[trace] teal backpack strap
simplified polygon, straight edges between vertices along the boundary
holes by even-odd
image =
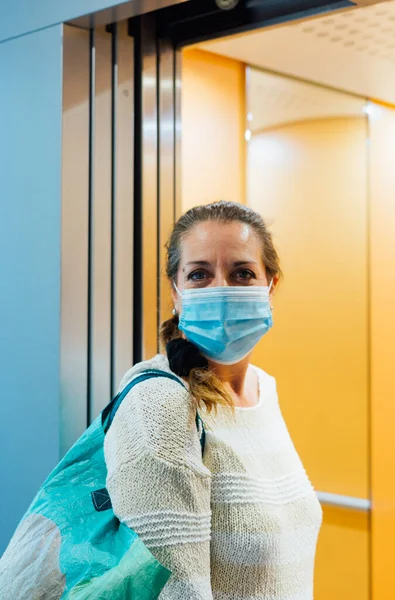
[[[163,377],[174,380],[186,389],[186,386],[174,375],[165,371],[155,370],[148,370],[141,373],[131,380],[127,386],[115,397],[101,413],[102,426],[105,434],[107,433],[116,413],[124,399],[134,386],[146,380],[158,377]],[[92,501],[96,511],[101,512],[110,509],[112,506],[110,497],[106,488],[91,492]],[[205,431],[203,421],[197,412],[196,414],[196,425],[198,432],[203,456],[205,445]]]
[[[102,412],[102,424],[105,434],[106,434],[123,400],[135,385],[149,379],[160,377],[164,377],[175,381],[181,385],[185,389],[187,388],[178,377],[169,372],[152,369],[150,370],[144,371],[131,380],[129,383]],[[199,435],[200,442],[203,456],[205,445],[205,431],[203,422],[197,411],[196,414],[196,425]]]
[[[146,380],[159,377],[163,377],[174,380],[178,383],[185,389],[186,389],[185,385],[174,375],[165,371],[152,369],[150,370],[144,371],[132,379],[127,385],[109,404],[101,413],[103,430],[105,434],[106,434],[122,402],[134,386]]]
[[[202,457],[204,453],[205,443],[205,439],[206,435],[205,431],[204,424],[198,412],[196,412],[196,425],[199,435],[200,443],[201,445]]]

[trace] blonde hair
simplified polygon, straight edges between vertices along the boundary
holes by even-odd
[[[262,258],[269,279],[281,276],[281,272],[278,255],[274,246],[271,234],[261,216],[250,208],[237,203],[223,201],[193,208],[183,215],[177,222],[166,246],[167,252],[167,266],[166,270],[169,281],[173,284],[176,280],[180,263],[182,242],[186,234],[198,223],[213,221],[224,223],[240,222],[250,226],[261,242],[262,246]],[[212,370],[200,367],[193,367],[185,378],[188,382],[190,394],[197,406],[204,404],[209,412],[218,405],[234,406],[232,400],[224,384]],[[165,346],[173,340],[182,337],[181,332],[178,328],[178,315],[162,323],[161,332],[161,339]]]

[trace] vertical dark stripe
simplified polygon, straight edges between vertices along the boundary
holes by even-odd
[[[110,362],[110,377],[111,395],[114,396],[115,378],[115,350],[116,344],[115,333],[115,312],[116,308],[115,301],[115,286],[116,266],[115,262],[116,240],[116,229],[115,225],[116,213],[116,162],[117,158],[116,153],[117,109],[118,71],[118,27],[116,23],[112,25],[112,80],[111,133],[111,154],[112,158],[111,171],[111,305],[111,317],[110,321],[111,332],[110,341],[111,339]]]
[[[88,217],[89,228],[88,235],[88,313],[87,344],[87,426],[91,421],[91,403],[92,387],[91,383],[92,369],[92,339],[93,325],[92,321],[93,317],[93,233],[93,209],[94,187],[94,114],[95,92],[95,71],[96,67],[95,60],[95,34],[94,29],[90,29],[90,74],[89,97],[89,186]]]
[[[157,353],[160,349],[159,334],[161,322],[161,234],[161,201],[160,178],[161,160],[160,162],[161,146],[161,115],[160,111],[161,73],[161,51],[160,40],[156,38],[156,77],[157,81],[156,92],[156,102],[157,132],[157,215],[157,229],[156,233],[157,237],[157,254],[156,258],[157,262],[157,309],[156,313],[157,319]]]
[[[132,22],[130,22],[130,33],[134,38],[135,47],[134,56],[134,161],[135,168],[134,179],[134,237],[133,244],[134,248],[133,255],[134,288],[133,301],[133,359],[134,363],[142,361],[142,333],[143,321],[142,306],[143,296],[142,265],[142,175],[143,166],[142,145],[142,128],[143,124],[142,105],[142,78],[143,74],[142,53],[141,18],[137,18]]]

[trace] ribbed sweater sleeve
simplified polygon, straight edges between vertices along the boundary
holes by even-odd
[[[137,384],[123,401],[105,438],[104,451],[108,471],[107,484],[115,515],[135,531],[161,564],[171,571],[172,575],[160,596],[160,600],[212,600],[210,578],[210,533],[211,523],[210,500],[211,473],[202,463],[200,444],[188,393],[176,382],[161,377]]]

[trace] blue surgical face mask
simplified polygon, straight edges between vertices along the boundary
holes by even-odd
[[[219,364],[235,364],[247,356],[262,337],[273,325],[272,314],[270,306],[270,287],[251,286],[223,287],[209,287],[198,289],[184,289],[181,294],[176,285],[175,288],[182,299],[182,311],[179,323],[179,328],[185,335],[187,339],[198,347],[203,355]]]

